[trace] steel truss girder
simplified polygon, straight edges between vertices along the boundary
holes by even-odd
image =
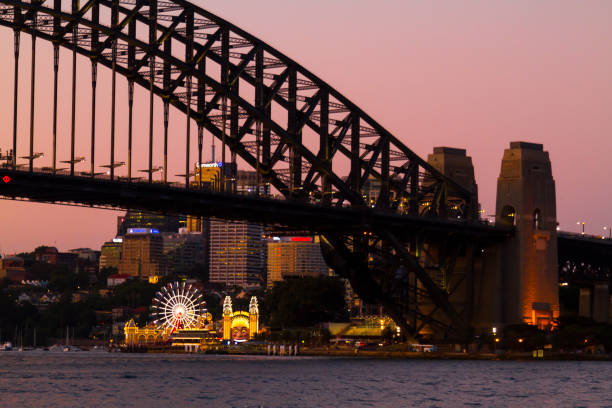
[[[471,334],[470,324],[471,314],[471,305],[465,302],[463,310],[459,312],[449,299],[463,282],[468,290],[471,286],[471,271],[464,272],[463,276],[455,280],[453,287],[445,289],[437,284],[416,258],[406,248],[406,244],[394,233],[383,229],[373,233],[343,235],[339,233],[325,233],[322,248],[327,261],[341,276],[348,279],[354,289],[365,302],[382,305],[387,313],[411,336],[418,336],[424,326],[435,326],[454,338],[463,341],[469,341]],[[438,268],[444,268],[451,276],[461,245],[460,240],[454,240],[454,247],[451,251],[439,254],[438,262],[446,264]],[[419,309],[420,298],[427,298],[433,309],[426,313]],[[473,263],[472,250],[468,258],[468,264]]]
[[[191,116],[207,128],[218,127],[218,123],[204,120],[195,107],[167,94],[175,91],[184,77],[188,74],[215,90],[216,94],[224,95],[246,112],[251,122],[258,121],[265,124],[289,146],[293,154],[310,162],[310,173],[314,170],[319,176],[300,178],[311,182],[300,186],[305,191],[314,192],[317,197],[322,189],[312,181],[321,179],[322,174],[333,185],[340,200],[347,200],[353,205],[362,204],[360,190],[368,176],[383,179],[381,192],[377,206],[387,207],[392,198],[388,196],[394,189],[396,197],[415,194],[402,192],[399,188],[415,187],[415,183],[398,183],[388,170],[393,157],[386,145],[390,145],[405,157],[406,162],[414,163],[438,183],[450,188],[471,206],[469,193],[431,167],[385,130],[361,110],[324,82],[301,66],[256,38],[214,15],[185,1],[175,1],[172,10],[181,10],[177,16],[162,15],[169,10],[162,9],[153,23],[146,3],[141,0],[130,2],[118,2],[106,0],[90,0],[74,15],[44,7],[44,2],[38,4],[4,0],[3,3],[63,20],[68,22],[51,38],[45,38],[68,46],[79,39],[68,36],[71,25],[78,25],[108,37],[98,46],[97,55],[81,46],[76,47],[79,53],[100,59],[103,65],[109,66],[102,52],[114,41],[120,40],[144,55],[132,68],[118,67],[117,71],[121,74],[136,79],[135,82],[147,88],[149,84],[138,70],[146,64],[146,59],[153,57],[160,59],[162,66],[168,64],[177,68],[181,73],[171,86],[153,87],[153,93],[170,99],[170,103],[185,112],[193,109]],[[353,181],[357,179],[357,168],[361,183],[347,183],[331,171],[329,165],[321,161],[302,144],[298,136],[281,127],[270,118],[231,89],[203,73],[196,73],[197,63],[203,58],[219,63],[222,57],[216,52],[219,48],[211,47],[217,39],[215,33],[203,35],[207,40],[207,44],[193,43],[197,54],[192,61],[182,61],[164,52],[162,45],[165,41],[176,40],[184,44],[189,43],[182,21],[189,12],[197,15],[201,21],[214,22],[205,27],[223,28],[236,38],[232,37],[231,46],[249,46],[253,49],[261,48],[269,55],[266,59],[291,69],[301,77],[295,79],[296,90],[313,89],[324,90],[338,102],[327,102],[351,113],[353,124],[350,151],[337,142],[336,149],[351,159],[354,176]],[[93,6],[117,7],[123,18],[116,27],[106,27],[87,19],[87,11]],[[144,24],[155,24],[161,35],[155,37],[155,44],[148,44],[122,31],[132,20]],[[306,112],[302,111],[292,116],[292,121],[302,122],[288,125],[296,130],[306,125],[318,133],[322,132],[320,125],[314,122],[313,112],[318,103],[312,103]],[[382,155],[379,148],[368,161],[362,147],[367,146],[354,141],[364,132],[377,135],[380,140],[372,144],[383,148]],[[274,169],[267,167],[271,164],[258,162],[254,165],[281,191],[289,196],[289,190],[283,182],[274,176]],[[289,96],[291,86],[284,91],[267,89],[269,96],[283,108],[290,109]],[[253,85],[256,81],[251,69],[246,69],[248,64],[239,64],[243,67],[237,70],[237,76]],[[294,182],[299,179],[297,174],[303,170],[295,169],[293,178]],[[32,31],[23,22],[20,27],[24,31]],[[242,146],[236,153],[245,155],[246,150]],[[295,100],[304,99],[303,95],[295,94]],[[252,165],[255,160],[251,157],[245,160]],[[242,135],[246,132],[248,125],[241,128]],[[240,143],[238,136],[233,141],[236,145]],[[1,22],[5,25],[11,25],[6,19]],[[26,13],[23,21],[33,14]],[[380,167],[382,171],[374,171],[374,167]],[[358,122],[368,123],[361,127]],[[238,67],[231,62],[232,69]],[[248,61],[253,58],[246,58],[242,61]]]
[[[566,282],[574,284],[587,285],[591,285],[595,282],[608,283],[612,288],[612,244],[610,239],[586,238],[582,236],[577,236],[570,234],[558,233],[558,255],[559,277],[560,282]]]

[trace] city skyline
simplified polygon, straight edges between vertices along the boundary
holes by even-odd
[[[579,231],[576,221],[585,221],[587,233],[604,235],[603,227],[612,224],[607,218],[606,204],[612,196],[605,188],[608,165],[606,153],[612,145],[609,139],[612,123],[607,114],[612,103],[612,82],[607,75],[612,67],[612,30],[606,20],[612,6],[604,2],[579,5],[568,2],[501,2],[438,6],[396,1],[386,2],[384,7],[345,1],[329,4],[317,0],[305,8],[279,1],[266,1],[268,6],[211,1],[195,3],[241,27],[287,54],[348,97],[424,159],[437,146],[464,147],[473,160],[484,214],[493,214],[496,184],[502,156],[510,141],[521,140],[542,143],[551,156],[553,173],[557,186],[558,218],[562,230]],[[44,244],[57,246],[61,250],[87,246],[97,249],[114,234],[116,216],[123,212],[6,201],[1,201],[0,222],[4,233],[0,237],[0,253],[21,252]],[[108,72],[100,73],[98,122],[101,148],[107,143],[108,122],[103,102]],[[20,86],[19,135],[28,134],[29,84],[27,80]],[[0,143],[3,150],[10,146],[12,108],[10,100],[1,101],[0,119],[6,124]],[[29,35],[22,35],[21,75],[28,76]],[[89,98],[86,87],[81,96],[83,121],[77,129],[86,136]],[[37,67],[37,88],[43,96],[51,73]],[[70,69],[64,68],[60,76],[62,95],[69,100]],[[12,89],[12,63],[0,67],[6,89]],[[12,51],[12,31],[0,30],[2,49]],[[137,139],[145,140],[147,114],[137,116],[135,129],[143,130]],[[41,133],[49,133],[43,126],[48,109],[37,109]],[[172,125],[176,133],[184,136],[184,119],[175,119]],[[118,93],[119,110],[126,102],[124,84],[120,81]],[[88,152],[88,137],[82,136],[77,154]],[[139,89],[136,102],[146,106],[146,91]],[[63,120],[58,137],[68,138],[67,120]],[[107,150],[99,150],[97,163],[108,163]],[[124,119],[120,114],[116,130],[122,135],[126,128]],[[88,70],[88,60],[79,59],[82,78]],[[39,40],[39,48],[51,55],[49,45]],[[67,64],[70,56],[65,50],[60,58]],[[319,21],[316,33],[311,29],[312,21]],[[156,112],[161,121],[161,106],[156,104]],[[156,136],[162,128],[157,123]]]

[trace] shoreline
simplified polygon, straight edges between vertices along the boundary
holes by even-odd
[[[316,357],[330,357],[370,359],[398,359],[431,360],[475,360],[498,361],[612,361],[612,354],[570,353],[555,352],[544,350],[543,355],[535,358],[531,352],[517,352],[477,353],[449,352],[419,352],[372,350],[342,349],[310,348],[305,347],[298,351],[298,355],[290,354],[268,354],[266,350],[256,350],[223,349],[193,352],[189,352],[179,349],[122,350],[122,352],[133,353],[168,354],[195,354],[256,356],[285,357],[297,357],[301,356]]]
[[[226,349],[190,352],[179,349],[170,349],[162,348],[146,349],[142,348],[129,350],[106,349],[106,352],[114,354],[118,352],[133,354],[179,354],[241,356],[253,356],[282,358],[305,357],[319,357],[338,358],[410,360],[455,360],[478,361],[597,361],[608,362],[612,361],[612,354],[571,353],[551,352],[546,352],[540,357],[534,357],[531,352],[468,353],[458,352],[419,352],[345,349],[335,350],[330,350],[318,348],[308,348],[300,349],[297,355],[292,354],[277,355],[269,354],[264,350],[236,350]],[[21,351],[14,349],[0,354],[18,353]],[[77,351],[59,353],[51,351],[52,354],[72,354]],[[47,350],[37,349],[23,351],[50,352]],[[105,351],[98,349],[92,352],[97,354]],[[77,353],[89,353],[89,350],[81,350]]]
[[[544,353],[543,357],[533,357],[531,352],[478,353],[446,352],[426,352],[381,351],[359,350],[305,350],[298,355],[315,356],[344,357],[369,358],[396,359],[414,359],[437,360],[477,360],[500,361],[612,361],[612,354],[565,353],[555,352]]]

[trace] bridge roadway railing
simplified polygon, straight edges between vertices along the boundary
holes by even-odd
[[[558,253],[559,275],[560,282],[583,286],[591,286],[596,282],[608,283],[612,288],[612,240],[608,237],[575,233],[563,231],[559,231],[558,236]]]

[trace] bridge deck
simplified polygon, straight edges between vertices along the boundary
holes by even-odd
[[[338,227],[345,231],[361,232],[366,231],[389,230],[404,235],[418,231],[451,232],[469,235],[488,236],[495,239],[502,239],[512,234],[513,228],[494,226],[485,223],[456,219],[444,219],[429,217],[409,216],[365,206],[353,207],[339,207],[318,205],[301,201],[251,195],[232,194],[198,189],[185,189],[185,185],[112,180],[106,178],[77,176],[6,169],[0,169],[0,180],[5,176],[11,177],[8,183],[0,182],[0,196],[11,199],[19,198],[39,202],[79,204],[89,206],[105,206],[119,208],[133,208],[169,214],[185,214],[239,220],[246,220],[271,225],[283,225],[314,232],[337,231]]]

